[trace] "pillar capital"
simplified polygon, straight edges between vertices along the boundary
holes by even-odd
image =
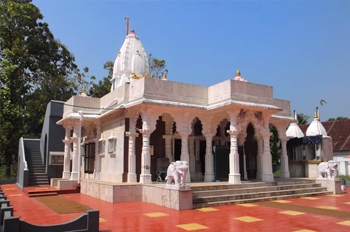
[[[281,137],[278,139],[282,142],[286,142],[290,139],[286,137],[285,137]]]
[[[72,140],[70,139],[65,139],[61,141],[64,142],[62,143],[68,144],[72,143]]]
[[[231,135],[229,136],[237,136],[239,133],[239,131],[235,130],[227,130],[227,133]]]
[[[149,135],[154,131],[147,129],[140,129],[139,132],[143,134],[141,135]]]
[[[138,137],[139,135],[139,133],[135,132],[125,132],[126,136],[129,137]]]
[[[270,138],[272,134],[271,132],[262,132],[261,134],[263,138]]]

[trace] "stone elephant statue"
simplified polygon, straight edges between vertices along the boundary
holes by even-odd
[[[185,185],[186,177],[189,169],[188,164],[186,161],[175,161],[177,162],[172,162],[168,167],[167,171],[167,175],[165,179],[166,181],[167,179],[167,184],[172,184],[173,181],[176,186]]]
[[[338,169],[338,163],[332,160],[331,160],[327,162],[323,162],[318,165],[318,177],[321,178],[334,178],[337,176],[338,172],[337,167]]]

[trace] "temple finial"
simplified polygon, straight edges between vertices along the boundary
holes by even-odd
[[[129,33],[129,22],[130,18],[126,17],[125,16],[126,24],[126,37]]]
[[[236,76],[241,76],[240,71],[238,69],[236,72]]]

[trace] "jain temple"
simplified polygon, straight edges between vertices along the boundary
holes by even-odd
[[[185,183],[197,183],[214,182],[238,185],[248,181],[275,182],[270,148],[271,124],[278,131],[281,178],[287,179],[296,176],[300,169],[307,173],[305,177],[318,176],[312,162],[308,163],[302,154],[303,148],[297,147],[287,148],[287,140],[304,136],[296,124],[296,119],[291,114],[289,101],[274,98],[272,86],[251,83],[241,76],[238,70],[235,77],[208,87],[183,83],[167,80],[166,76],[160,79],[150,77],[148,56],[139,38],[134,31],[127,33],[125,40],[116,57],[113,72],[111,92],[101,98],[93,98],[83,94],[71,98],[66,102],[50,102],[62,105],[62,113],[54,123],[63,131],[63,137],[56,143],[63,148],[50,148],[50,140],[40,147],[45,165],[48,174],[53,164],[54,156],[60,156],[62,161],[60,174],[51,180],[51,185],[60,189],[72,188],[79,183],[82,193],[110,202],[145,201],[176,209],[192,208],[191,191],[187,188],[167,188],[164,181],[170,163],[180,160],[188,162],[188,172]],[[322,154],[313,143],[310,150],[319,155],[307,158],[322,161]],[[322,143],[324,149],[332,145]],[[315,135],[320,135],[317,125]]]

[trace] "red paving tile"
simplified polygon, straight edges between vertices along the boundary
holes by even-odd
[[[297,231],[301,230],[318,231],[334,231],[341,232],[350,231],[350,217],[347,219],[342,219],[330,216],[322,216],[315,214],[307,213],[293,216],[281,213],[287,210],[276,208],[263,206],[247,207],[240,205],[236,205],[213,207],[217,210],[203,212],[199,210],[192,210],[178,211],[143,202],[111,204],[82,194],[66,194],[61,196],[70,199],[92,208],[100,210],[100,230],[105,232],[114,231],[132,232],[139,231],[204,231],[230,231],[234,232],[247,231]],[[30,223],[42,225],[47,224],[54,224],[72,220],[81,214],[58,214],[53,211],[33,198],[30,198],[14,185],[3,185],[1,188],[10,201],[14,208],[14,214],[19,216],[24,220]],[[317,196],[318,200],[311,200],[299,198],[293,199],[288,199],[290,205],[296,205],[308,207],[330,206],[335,207],[346,214],[350,212],[350,204],[345,204],[350,202],[350,193],[347,192],[340,197],[328,196]],[[348,226],[337,224],[344,221],[349,221]],[[259,221],[248,222],[239,220],[239,219],[254,220],[254,218]]]

